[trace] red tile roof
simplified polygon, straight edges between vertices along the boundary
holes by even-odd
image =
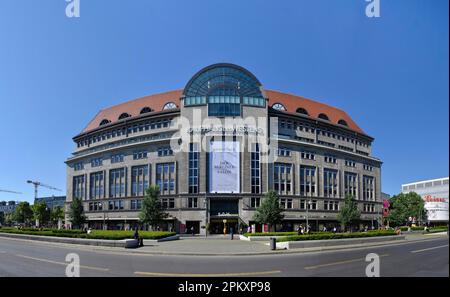
[[[107,119],[112,123],[116,122],[122,113],[127,113],[134,117],[140,115],[140,111],[145,107],[149,107],[156,112],[161,111],[166,103],[171,102],[175,103],[179,108],[180,104],[180,98],[184,90],[173,91],[147,96],[126,102],[101,110],[88,124],[81,133],[85,133],[98,128],[102,120]],[[349,129],[359,133],[364,134],[363,130],[353,121],[347,113],[339,109],[322,103],[298,96],[270,90],[265,90],[266,95],[269,99],[269,107],[278,102],[283,104],[287,112],[295,114],[298,108],[304,108],[308,113],[311,118],[317,119],[319,114],[323,113],[327,115],[331,123],[335,124],[342,119],[346,121]]]

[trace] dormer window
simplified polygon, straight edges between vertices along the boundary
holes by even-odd
[[[119,117],[118,119],[121,120],[126,118],[131,117],[131,115],[127,113],[122,113]]]
[[[140,114],[143,114],[153,112],[153,111],[154,110],[149,107],[145,107],[141,109]]]
[[[324,120],[329,121],[329,118],[326,114],[322,113],[318,115],[318,118]]]
[[[169,102],[165,104],[163,108],[163,110],[177,109],[175,108],[177,108],[176,104],[172,102]]]
[[[279,111],[286,111],[286,109],[284,105],[280,103],[276,103],[272,105],[272,108]]]
[[[309,114],[306,109],[302,108],[297,108],[296,112],[304,115],[309,115]]]
[[[109,124],[111,122],[107,119],[103,119],[100,123],[99,126],[101,126]]]

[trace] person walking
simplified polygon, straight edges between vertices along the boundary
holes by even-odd
[[[192,228],[190,228],[192,236],[195,236],[195,231],[193,226],[190,227]]]

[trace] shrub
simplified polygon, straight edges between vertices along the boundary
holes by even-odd
[[[251,236],[282,236],[297,235],[297,232],[267,232],[265,233],[259,232],[255,233],[244,233],[244,236],[248,237]]]
[[[394,231],[376,230],[377,231],[366,232],[344,233],[319,233],[307,235],[299,235],[282,237],[277,239],[277,242],[293,241],[312,240],[325,240],[334,239],[357,238],[369,237],[384,236],[389,236],[396,235]]]
[[[114,240],[129,239],[134,237],[134,231],[112,230],[94,230],[89,234],[88,234],[82,230],[68,230],[46,229],[38,230],[40,229],[28,228],[21,229],[15,228],[11,228],[0,228],[0,232],[6,233],[23,234],[33,235],[48,236],[61,237],[78,238],[99,239]],[[159,239],[177,234],[175,232],[161,231],[140,231],[139,234],[140,237],[146,239]]]

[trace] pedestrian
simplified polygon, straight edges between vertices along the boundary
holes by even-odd
[[[327,232],[327,227],[325,225],[323,228],[323,232]]]
[[[191,230],[192,237],[193,236],[195,235],[194,231],[194,227],[192,225],[190,230]]]
[[[300,235],[301,235],[301,225],[299,225],[297,229],[297,234]]]
[[[336,226],[334,226],[333,231],[333,233],[336,233],[337,229]]]

